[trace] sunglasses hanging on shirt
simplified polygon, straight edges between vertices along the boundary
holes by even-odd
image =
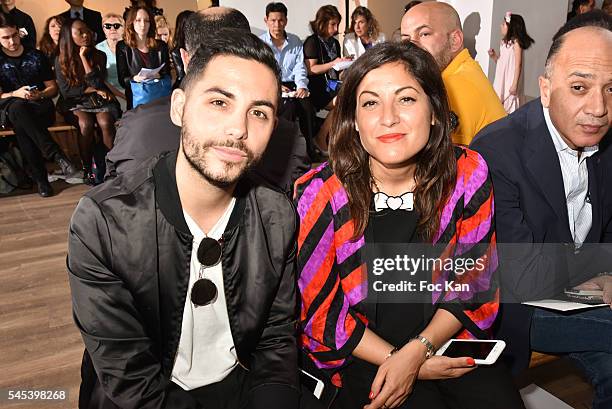
[[[203,278],[203,272],[205,268],[211,267],[216,265],[220,262],[222,254],[222,246],[220,241],[213,239],[209,237],[205,237],[200,243],[197,252],[197,258],[201,265],[198,278],[191,289],[191,300],[196,307],[209,305],[216,300],[218,293],[216,285],[209,278]]]

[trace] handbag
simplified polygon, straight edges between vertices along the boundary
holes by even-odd
[[[165,76],[158,79],[140,82],[130,81],[130,85],[132,93],[132,108],[135,108],[139,105],[146,104],[153,101],[170,95],[172,91],[172,82],[170,76]]]
[[[96,92],[90,92],[92,93],[85,94],[79,103],[75,106],[74,110],[87,109],[100,109],[110,102]]]

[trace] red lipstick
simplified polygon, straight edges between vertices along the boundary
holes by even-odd
[[[396,141],[404,137],[404,134],[398,133],[391,133],[393,134],[388,134],[382,135],[377,137],[378,140],[384,143],[391,143]]]

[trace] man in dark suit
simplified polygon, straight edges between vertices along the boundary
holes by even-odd
[[[471,146],[486,159],[492,175],[495,194],[496,229],[499,246],[502,307],[498,336],[506,341],[514,369],[524,369],[528,364],[530,350],[551,353],[568,354],[582,366],[595,388],[594,408],[611,408],[612,399],[612,309],[604,307],[566,314],[524,306],[520,302],[558,297],[566,286],[603,290],[604,302],[612,305],[612,278],[609,274],[612,257],[605,243],[612,243],[612,184],[609,178],[612,173],[612,91],[612,54],[602,51],[612,49],[612,19],[599,10],[574,18],[555,35],[547,60],[545,74],[540,79],[541,98],[529,103],[508,117],[490,125],[478,134]]]
[[[137,107],[125,113],[118,128],[113,147],[106,157],[107,167],[106,177],[113,177],[135,167],[149,157],[168,150],[177,150],[180,139],[180,128],[173,125],[170,119],[170,97]],[[310,161],[307,154],[305,139],[300,132],[296,123],[279,118],[278,124],[272,135],[264,156],[253,171],[267,181],[287,191],[291,189],[293,182],[310,168]],[[190,17],[186,23],[185,33],[187,50],[181,50],[182,57],[187,68],[190,57],[204,40],[205,36],[224,27],[240,28],[249,31],[250,27],[245,16],[237,10],[220,7],[214,7],[199,11]]]
[[[100,12],[83,7],[84,0],[65,0],[70,5],[70,9],[60,15],[65,19],[80,19],[84,21],[91,31],[92,30],[95,34],[95,42],[96,44],[102,41],[106,38],[102,28],[102,17]]]

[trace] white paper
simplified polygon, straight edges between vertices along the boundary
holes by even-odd
[[[572,409],[572,407],[550,393],[534,384],[531,384],[520,390],[520,393],[526,409]]]
[[[336,63],[332,68],[337,71],[341,71],[346,69],[352,65],[354,61],[350,60],[352,61],[344,61]]]
[[[561,300],[547,299],[542,300],[523,302],[523,304],[540,308],[550,309],[560,311],[570,311],[584,309],[601,307],[605,306],[609,306],[609,304],[601,303],[603,304],[588,304]]]
[[[144,78],[145,79],[153,79],[161,70],[164,67],[165,63],[162,63],[160,66],[154,69],[142,68],[138,74],[138,76],[140,76]]]

